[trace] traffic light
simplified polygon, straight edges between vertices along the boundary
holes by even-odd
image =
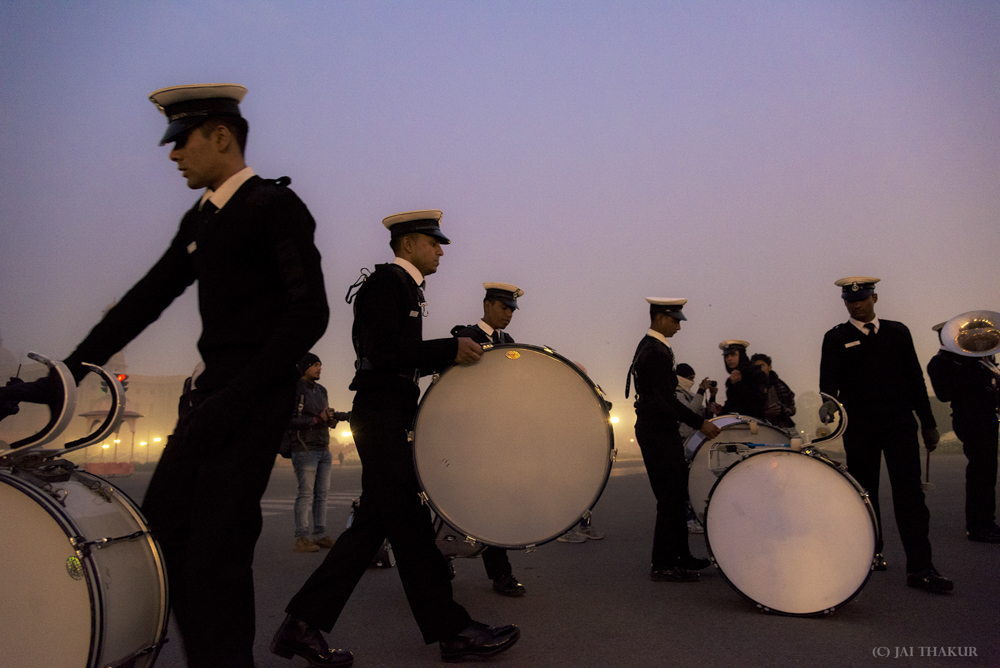
[[[128,387],[128,374],[118,374],[117,379],[122,387],[123,391],[127,391]],[[102,380],[101,383],[101,393],[107,393],[107,386],[106,382]]]

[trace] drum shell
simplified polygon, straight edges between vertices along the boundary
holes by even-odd
[[[706,514],[706,543],[710,556],[724,578],[739,593],[765,611],[794,616],[809,616],[829,613],[850,601],[861,591],[871,574],[878,537],[877,522],[866,492],[842,467],[814,451],[769,450],[756,452],[730,467],[717,481],[710,494]]]
[[[434,512],[462,537],[470,537],[484,544],[511,549],[523,549],[549,542],[574,527],[597,503],[610,475],[613,458],[613,434],[607,405],[597,387],[577,366],[547,348],[520,344],[489,347],[476,365],[450,367],[431,386],[422,399],[414,421],[413,438],[414,461],[420,486]]]
[[[707,500],[712,488],[719,477],[710,467],[711,463],[709,454],[714,444],[738,442],[753,442],[756,446],[753,451],[765,450],[772,446],[776,448],[788,447],[791,438],[784,430],[751,417],[733,414],[712,419],[713,424],[725,430],[717,437],[708,440],[699,432],[695,432],[687,438],[684,445],[685,457],[689,461],[688,495],[691,507],[699,523],[704,524]],[[743,458],[749,453],[727,455],[731,460],[731,465]],[[757,434],[750,434],[750,422],[756,423]]]
[[[77,479],[51,483],[52,491],[64,495],[61,503],[21,476],[0,470],[0,537],[0,586],[9,618],[19,622],[0,631],[0,665],[91,666],[113,665],[143,650],[149,650],[132,665],[152,666],[167,628],[167,580],[159,547],[148,533],[132,540],[109,543],[103,547],[75,548],[70,539],[94,540],[128,535],[149,529],[133,501],[98,477],[77,471]],[[107,497],[87,487],[99,483],[107,492]]]

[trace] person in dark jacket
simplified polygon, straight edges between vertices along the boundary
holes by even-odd
[[[828,330],[823,339],[820,373],[820,391],[836,398],[844,407],[848,416],[848,425],[843,437],[848,471],[867,491],[880,525],[879,482],[882,457],[884,453],[891,485],[895,518],[906,555],[907,586],[939,593],[953,590],[953,583],[938,572],[933,565],[929,535],[929,514],[921,487],[921,472],[917,423],[913,413],[918,415],[926,450],[936,449],[939,438],[922,372],[908,328],[901,323],[877,318],[875,311],[877,277],[850,277],[836,281],[850,317],[848,321]],[[880,536],[875,568],[884,571],[887,566],[882,556]]]
[[[246,88],[226,83],[160,88],[149,97],[169,120],[160,144],[175,143],[169,155],[192,190],[205,189],[180,222],[180,227],[165,253],[87,335],[65,362],[78,383],[86,373],[83,363],[101,365],[144,330],[189,286],[196,282],[203,329],[197,345],[206,368],[195,380],[147,489],[142,509],[164,553],[170,604],[180,629],[189,667],[252,666],[255,622],[252,558],[262,525],[260,505],[293,404],[298,362],[325,331],[329,315],[319,254],[313,242],[315,223],[303,202],[287,187],[290,179],[263,180],[246,165],[244,154],[248,125],[238,109]]]
[[[795,424],[792,418],[796,411],[794,399],[794,393],[784,381],[772,370],[772,360],[767,354],[756,353],[750,357],[751,363],[759,368],[764,374],[767,379],[766,391],[767,397],[764,416],[767,421],[776,426],[788,430],[794,430]]]
[[[489,282],[482,285],[486,291],[483,303],[484,317],[474,325],[457,325],[450,330],[453,336],[470,338],[480,345],[493,344],[510,344],[515,342],[512,336],[503,330],[508,326],[518,305],[517,299],[525,293],[519,288],[509,284]],[[483,562],[488,576],[492,581],[494,590],[501,595],[512,597],[524,596],[526,590],[513,574],[507,549],[489,546],[482,553]]]
[[[332,456],[329,449],[330,437],[329,432],[337,423],[334,410],[329,407],[327,389],[318,382],[322,373],[322,364],[318,356],[310,352],[297,364],[301,375],[296,388],[296,407],[289,425],[291,459],[297,480],[298,490],[294,508],[295,534],[294,551],[309,553],[333,547],[334,541],[326,533],[327,501],[332,463]],[[310,514],[313,522],[310,536]]]
[[[315,666],[350,666],[350,654],[330,650],[321,631],[331,631],[353,591],[387,537],[392,546],[405,593],[426,644],[439,642],[442,658],[451,662],[494,655],[509,649],[521,635],[517,626],[490,627],[472,620],[467,611],[454,600],[448,566],[437,545],[428,507],[421,503],[411,447],[407,437],[416,412],[420,377],[442,370],[452,364],[472,364],[480,359],[483,349],[468,337],[422,340],[422,317],[426,304],[423,293],[424,277],[435,273],[447,239],[440,229],[441,211],[429,210],[394,215],[382,220],[391,235],[390,245],[396,256],[394,263],[378,265],[354,295],[353,341],[357,355],[356,373],[350,388],[356,392],[349,424],[363,465],[362,496],[350,528],[343,532],[324,560],[286,607],[287,616],[272,640],[271,651],[283,657],[301,656]]]
[[[741,340],[727,340],[720,343],[719,347],[723,352],[724,364],[728,377],[725,383],[726,391],[726,400],[720,412],[739,414],[765,420],[765,410],[767,395],[767,377],[760,369],[752,364],[747,355],[748,342]]]
[[[707,568],[711,561],[695,558],[689,551],[686,514],[688,466],[679,433],[679,423],[683,422],[711,439],[721,432],[715,424],[697,414],[679,401],[676,395],[677,381],[674,355],[668,339],[681,330],[681,322],[687,319],[682,310],[687,299],[647,298],[650,308],[650,327],[638,345],[626,380],[626,399],[633,377],[636,391],[635,409],[636,413],[635,433],[657,504],[651,563],[651,580],[663,582],[697,582],[701,577],[694,571]]]
[[[943,346],[928,364],[927,371],[937,398],[943,402],[950,402],[953,428],[957,437],[961,440],[967,460],[965,513],[967,536],[971,542],[1000,543],[1000,527],[996,522],[996,488],[998,457],[998,409],[998,380],[996,374],[980,362],[984,359],[992,362],[992,356],[985,358],[964,356],[947,349]],[[935,326],[940,340],[941,330],[945,322]]]

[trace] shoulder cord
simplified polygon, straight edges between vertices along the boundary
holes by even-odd
[[[347,294],[345,298],[346,303],[351,304],[357,295],[360,289],[372,272],[366,268],[362,268],[359,278],[349,287]]]

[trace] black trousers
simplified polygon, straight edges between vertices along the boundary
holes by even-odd
[[[636,421],[635,431],[652,489],[657,502],[657,513],[654,531],[652,558],[652,569],[665,569],[675,567],[678,560],[690,555],[686,515],[688,465],[684,456],[682,442],[676,425],[664,424],[653,424],[643,421]]]
[[[880,543],[882,522],[879,500],[879,482],[882,458],[884,454],[892,492],[894,515],[906,555],[908,573],[914,573],[932,567],[931,550],[929,539],[929,513],[921,486],[920,448],[917,433],[917,422],[911,412],[873,416],[850,414],[849,426],[844,434],[844,442],[848,471],[868,493],[880,527]]]
[[[390,540],[405,594],[424,639],[428,644],[457,634],[472,621],[466,610],[454,601],[449,571],[445,559],[437,547],[429,510],[418,498],[419,488],[407,435],[416,408],[390,409],[362,408],[356,400],[351,416],[351,428],[363,466],[361,499],[351,527],[342,533],[322,563],[285,608],[290,615],[327,632],[331,631],[354,589],[384,540]]]
[[[482,558],[488,577],[492,580],[512,575],[512,569],[506,549],[491,546],[486,548],[482,554]]]
[[[183,638],[190,668],[226,666],[252,668],[255,628],[254,592],[252,567],[254,548],[262,527],[260,501],[268,482],[280,441],[294,407],[294,385],[261,397],[233,432],[220,440],[207,440],[196,434],[184,435],[194,409],[185,406],[152,477],[143,502],[143,510],[162,549],[168,577],[170,602]],[[192,398],[197,406],[207,397],[195,393]]]
[[[979,419],[955,418],[953,424],[956,434],[963,444],[963,449],[968,461],[966,472],[966,501],[965,505],[966,527],[967,531],[981,531],[993,527],[995,523],[997,469],[998,463],[998,422],[993,415],[987,415]]]

